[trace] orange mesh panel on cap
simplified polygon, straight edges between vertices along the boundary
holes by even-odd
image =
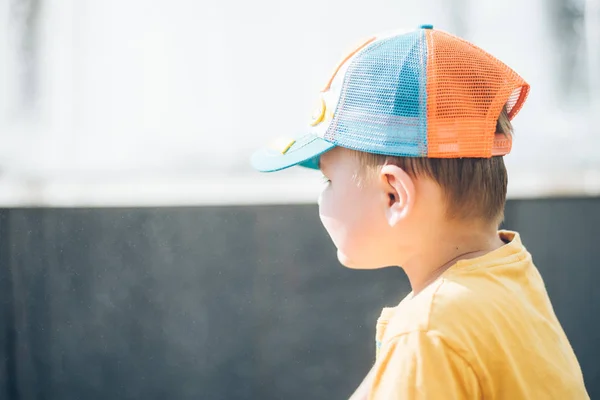
[[[429,54],[427,66],[427,123],[428,157],[435,158],[476,157],[492,157],[496,124],[503,106],[507,104],[508,116],[512,119],[520,109],[529,91],[529,86],[517,73],[485,51],[464,40],[444,32],[428,30],[427,35]]]

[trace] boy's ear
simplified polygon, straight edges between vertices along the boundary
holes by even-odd
[[[393,226],[403,219],[412,208],[415,197],[415,186],[413,180],[404,170],[397,166],[393,165],[384,165],[381,169],[379,177],[383,188],[385,198],[384,199],[386,210],[386,216],[390,225]]]

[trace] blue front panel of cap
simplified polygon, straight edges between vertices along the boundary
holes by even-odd
[[[427,45],[424,31],[420,30],[411,33],[386,39],[375,43],[361,52],[351,63],[346,74],[340,100],[334,118],[326,135],[327,139],[340,146],[373,153],[403,156],[425,156],[427,152],[427,96],[426,89]]]

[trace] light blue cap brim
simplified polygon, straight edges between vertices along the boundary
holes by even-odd
[[[251,158],[251,165],[257,170],[261,172],[274,172],[298,165],[304,167],[314,169],[319,169],[319,159],[321,155],[333,149],[335,145],[313,134],[308,134],[296,140],[292,146],[284,153],[273,149],[265,148],[259,150],[254,153]]]

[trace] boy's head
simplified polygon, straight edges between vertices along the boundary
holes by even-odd
[[[355,152],[355,156],[359,159],[360,169],[358,178],[364,177],[371,178],[379,172],[383,165],[394,165],[400,167],[411,179],[429,179],[436,183],[443,196],[447,219],[459,221],[476,220],[497,226],[502,221],[506,195],[508,177],[502,155],[488,158],[439,158],[390,156],[361,152]],[[499,116],[497,122],[495,132],[511,137],[514,131],[505,106]]]
[[[322,221],[337,247],[340,260],[346,266],[358,268],[374,268],[392,265],[402,265],[424,248],[447,227],[467,226],[475,232],[496,229],[502,217],[506,193],[507,176],[502,157],[510,151],[512,143],[512,127],[510,122],[525,101],[530,87],[514,71],[484,51],[463,40],[427,26],[412,32],[376,37],[365,42],[342,61],[321,93],[320,103],[308,134],[298,139],[281,142],[278,147],[256,152],[251,160],[256,169],[267,172],[298,165],[321,170],[329,182],[319,201]]]
[[[338,147],[322,155],[320,159],[321,170],[326,180],[326,185],[319,199],[320,217],[338,250],[338,258],[343,265],[353,268],[370,269],[393,265],[405,265],[409,257],[417,257],[419,252],[431,247],[431,241],[447,234],[456,235],[456,229],[469,229],[470,233],[495,230],[502,219],[507,187],[507,173],[502,156],[487,158],[433,158],[388,156],[356,151]],[[510,122],[504,112],[499,118],[498,127],[500,132],[511,133]]]

